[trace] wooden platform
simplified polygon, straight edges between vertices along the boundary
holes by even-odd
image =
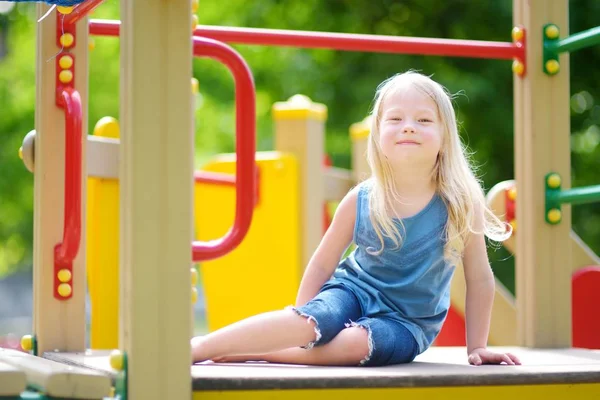
[[[6,391],[8,395],[14,396],[22,392],[25,388],[25,380],[26,385],[49,396],[57,398],[82,399],[101,399],[111,394],[111,381],[106,375],[84,368],[66,365],[46,358],[38,357],[16,350],[0,348],[0,396]]]
[[[25,373],[21,370],[8,364],[0,362],[0,397],[9,396],[17,396],[26,389],[26,378]]]
[[[259,363],[225,364],[216,364],[209,362],[191,366],[193,391],[245,391],[279,389],[318,389],[448,387],[471,386],[507,386],[600,383],[600,351],[578,349],[550,350],[515,348],[495,348],[500,351],[509,351],[517,355],[522,361],[522,366],[490,365],[477,367],[468,365],[465,350],[461,347],[435,347],[422,354],[412,364],[379,368],[367,367],[321,367]],[[86,353],[46,353],[44,357],[67,364],[91,368],[114,378],[115,374],[109,366],[108,352],[93,351]],[[600,384],[598,395],[600,399]]]

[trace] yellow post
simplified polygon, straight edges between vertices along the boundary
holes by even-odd
[[[517,190],[519,199],[516,215],[518,226],[516,253],[516,290],[518,321],[518,338],[521,345],[536,347],[571,347],[571,241],[569,235],[571,228],[571,211],[569,205],[563,205],[562,223],[552,226],[545,222],[544,210],[545,198],[545,174],[555,171],[561,175],[563,189],[570,186],[569,56],[565,53],[560,56],[560,72],[552,77],[543,73],[543,29],[545,24],[552,23],[558,26],[562,36],[568,35],[568,0],[513,0],[514,26],[522,25],[526,32],[526,72],[524,78],[514,75],[515,139],[515,163]]]
[[[299,195],[298,196],[300,208],[299,216],[300,236],[300,262],[301,270],[297,272],[301,275],[317,247],[323,235],[324,189],[324,182],[323,178],[324,170],[324,132],[327,115],[327,109],[325,105],[318,103],[313,103],[308,97],[301,95],[295,95],[286,102],[278,102],[273,105],[272,112],[275,134],[275,147],[277,151],[290,153],[296,156],[298,164]]]
[[[64,68],[63,80],[78,91],[82,106],[82,159],[82,166],[86,166],[85,138],[87,134],[88,72],[88,19],[84,18],[77,23],[75,32],[63,35],[63,52],[57,42],[57,11],[54,11],[37,25],[37,47],[35,127],[34,226],[33,324],[36,337],[38,354],[48,351],[83,351],[85,347],[85,196],[85,168],[82,167],[81,182],[81,237],[78,253],[72,264],[72,271],[68,283],[72,297],[58,300],[54,295],[54,256],[55,246],[63,241],[64,219],[65,149],[65,110],[57,106],[57,68]],[[38,19],[48,11],[49,5],[41,3],[36,7]],[[62,275],[63,280],[69,276]],[[74,74],[70,72],[74,66]]]
[[[352,142],[352,172],[355,182],[358,183],[370,177],[370,168],[367,161],[367,145],[371,127],[371,117],[369,116],[362,121],[352,124],[349,131]]]
[[[193,235],[192,200],[193,158],[194,148],[190,99],[190,82],[192,69],[191,24],[191,0],[129,0],[121,2],[121,106],[120,110],[122,133],[120,152],[121,237],[120,242],[121,298],[121,327],[120,345],[127,355],[128,375],[128,399],[191,399],[191,290],[191,239]]]
[[[119,317],[119,188],[118,177],[113,178],[95,177],[90,176],[88,180],[87,247],[87,261],[88,281],[91,306],[90,343],[92,349],[114,349],[118,347]],[[113,118],[105,117],[98,121],[94,130],[94,137],[120,139],[119,123]],[[90,148],[88,156],[93,160],[95,156]]]

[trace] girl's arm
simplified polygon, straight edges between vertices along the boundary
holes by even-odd
[[[317,294],[324,283],[331,277],[343,254],[352,241],[355,221],[356,217],[356,210],[358,187],[354,187],[342,200],[338,206],[331,224],[320,243],[308,264],[306,269],[297,295],[296,306],[301,306],[310,300]]]
[[[466,320],[467,350],[470,363],[475,365],[488,364],[498,364],[504,362],[509,365],[520,364],[518,358],[511,354],[495,353],[486,349],[495,289],[495,279],[488,260],[485,238],[483,233],[472,234],[467,243],[463,257],[463,264],[466,283],[466,306],[465,313]],[[483,215],[478,214],[475,226],[477,232],[483,232]]]

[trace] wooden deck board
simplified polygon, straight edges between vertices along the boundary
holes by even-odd
[[[60,398],[87,399],[99,399],[109,395],[111,388],[111,382],[105,375],[99,374],[86,368],[81,368],[74,366],[70,366],[47,359],[15,350],[0,348],[0,361],[24,372],[28,386],[45,393],[49,396]]]
[[[17,396],[26,389],[26,378],[25,373],[21,370],[11,365],[1,362],[0,363],[0,396]]]
[[[499,351],[511,351],[522,360],[522,366],[488,365],[479,367],[468,365],[465,349],[461,347],[435,347],[420,355],[412,364],[384,367],[323,367],[258,363],[217,364],[207,362],[190,366],[194,391],[286,389],[351,388],[443,387],[460,386],[565,384],[600,383],[600,351],[579,349],[538,349],[495,347]],[[95,369],[113,377],[115,373],[109,367],[108,352],[96,352],[82,353],[51,353],[43,355],[57,361]]]

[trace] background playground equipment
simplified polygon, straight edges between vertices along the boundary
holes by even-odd
[[[549,225],[537,207],[546,197],[539,185],[550,171],[564,177],[563,187],[569,187],[568,104],[568,53],[560,55],[562,69],[550,77],[543,73],[543,27],[550,21],[559,27],[567,26],[568,1],[514,1],[514,43],[481,42],[257,30],[242,28],[196,28],[193,41],[183,20],[190,20],[189,1],[130,0],[121,3],[122,28],[116,21],[89,22],[77,9],[68,15],[47,18],[39,25],[38,46],[35,158],[34,355],[28,355],[19,365],[9,353],[0,355],[2,377],[8,374],[21,386],[24,374],[33,386],[40,371],[46,386],[52,375],[47,359],[103,370],[96,377],[106,383],[107,375],[119,382],[118,394],[134,399],[189,398],[235,398],[254,396],[352,398],[375,393],[380,396],[423,396],[477,398],[527,397],[532,398],[597,398],[600,366],[596,353],[570,348],[571,293],[570,208],[564,206],[561,224]],[[189,96],[189,67],[192,55],[185,43],[224,62],[237,63],[237,74],[243,73],[243,60],[227,46],[206,37],[225,41],[402,53],[514,59],[516,181],[520,199],[516,214],[519,225],[516,237],[517,299],[516,338],[519,354],[528,367],[518,368],[504,367],[472,368],[464,364],[464,348],[435,348],[419,357],[420,364],[378,370],[269,367],[223,367],[189,366],[190,306],[193,291],[183,290],[195,280],[188,270],[193,260],[217,259],[229,251],[223,241],[192,245],[193,173],[191,108],[178,105]],[[120,226],[120,296],[119,353],[109,359],[107,352],[85,352],[84,297],[86,248],[79,245],[78,226],[84,232],[86,185],[81,166],[89,163],[85,137],[87,93],[87,33],[121,35],[121,101],[122,139],[119,145]],[[247,210],[254,211],[254,148],[249,136],[238,136],[236,172],[236,221],[249,222]],[[305,181],[308,168],[321,169],[322,157],[308,166],[296,155],[299,204],[303,212],[299,225],[310,220],[301,196],[311,188]],[[82,369],[69,369],[72,376],[63,383],[74,386],[88,378]],[[313,238],[303,228],[298,258],[304,257]],[[310,200],[322,214],[323,184],[311,186],[319,198]],[[226,233],[237,246],[247,230],[234,228]],[[254,113],[253,98],[237,98],[238,111],[243,104]],[[49,7],[39,4],[37,16],[43,16]],[[56,65],[45,62],[60,50]],[[280,120],[291,129],[299,121]],[[220,162],[209,168],[234,168]],[[91,0],[80,7],[90,7],[100,2]],[[67,144],[62,136],[66,116]],[[252,150],[252,158],[238,156]],[[97,397],[91,390],[81,397]],[[16,384],[9,396],[22,388]],[[321,219],[309,221],[320,227]],[[65,211],[55,206],[65,202]],[[75,151],[64,151],[75,144]],[[539,129],[544,135],[531,134]]]

